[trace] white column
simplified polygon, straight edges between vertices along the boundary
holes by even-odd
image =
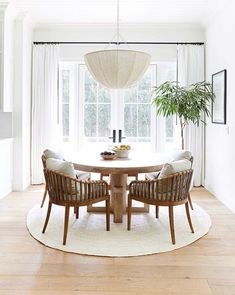
[[[19,191],[25,189],[30,183],[30,143],[31,109],[31,66],[32,44],[32,26],[26,14],[22,13],[15,21],[15,43],[14,66],[15,64],[14,73],[14,88],[13,111],[13,136],[14,140],[13,149],[13,190]]]

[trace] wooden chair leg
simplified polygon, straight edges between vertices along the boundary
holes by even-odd
[[[191,209],[194,210],[191,198],[190,193],[188,193],[188,199]]]
[[[80,206],[76,207],[75,212],[76,216],[76,220],[77,219],[79,218],[79,207]]]
[[[171,234],[172,244],[175,244],[175,238],[174,223],[174,215],[173,206],[169,206],[169,216],[170,226]]]
[[[107,199],[106,202],[106,230],[109,231],[110,231],[110,199]]]
[[[156,206],[156,218],[159,218],[159,206]]]
[[[149,206],[150,208],[149,204],[144,204],[144,211],[145,209],[146,213],[149,213]]]
[[[130,196],[128,196],[128,200],[127,215],[127,230],[131,230],[131,214],[132,204],[132,200]]]
[[[65,206],[65,212],[64,227],[64,232],[63,241],[63,245],[66,245],[67,233],[68,231],[69,217],[70,206]]]
[[[93,209],[92,205],[88,205],[87,208],[87,212],[89,212]]]
[[[189,225],[192,233],[194,233],[194,229],[192,223],[190,215],[190,212],[188,203],[189,202],[185,203],[186,213]]]
[[[45,188],[43,197],[41,205],[41,209],[43,206],[46,198],[47,192],[47,187],[45,184]]]
[[[48,207],[46,218],[42,232],[43,233],[45,233],[45,231],[47,227],[47,226],[50,216],[52,204],[53,203],[49,202]]]

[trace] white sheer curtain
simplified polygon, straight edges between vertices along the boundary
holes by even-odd
[[[32,88],[32,125],[31,148],[31,180],[32,184],[39,184],[43,182],[43,174],[41,158],[42,151],[46,148],[53,148],[56,144],[56,136],[58,128],[57,121],[57,80],[59,57],[59,45],[34,45],[33,52]]]
[[[187,86],[194,83],[204,81],[204,46],[200,45],[178,45],[178,79],[181,86]],[[202,183],[203,179],[203,171],[204,149],[204,140],[203,142],[204,134],[204,126],[200,122],[199,127],[193,124],[189,124],[185,129],[185,149],[190,150],[194,157],[194,185],[199,187]]]
[[[163,153],[165,152],[166,144],[166,128],[165,117],[164,117],[161,115],[156,115],[156,108],[154,105],[152,108],[152,119],[151,138],[151,150],[154,152]]]

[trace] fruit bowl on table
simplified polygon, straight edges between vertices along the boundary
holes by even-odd
[[[116,152],[112,151],[103,151],[105,152],[101,152],[100,155],[104,160],[113,160],[117,158],[117,156]]]
[[[113,149],[117,155],[118,158],[127,158],[129,157],[129,153],[131,149],[131,146],[129,145],[117,145],[119,146],[114,146]]]

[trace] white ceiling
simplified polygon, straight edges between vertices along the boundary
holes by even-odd
[[[120,0],[120,21],[123,23],[193,23],[205,25],[208,21],[216,15],[225,4],[226,1],[235,1],[233,0],[148,0]],[[32,17],[36,23],[111,23],[116,22],[116,0],[10,0],[18,9],[19,11],[28,12]]]

